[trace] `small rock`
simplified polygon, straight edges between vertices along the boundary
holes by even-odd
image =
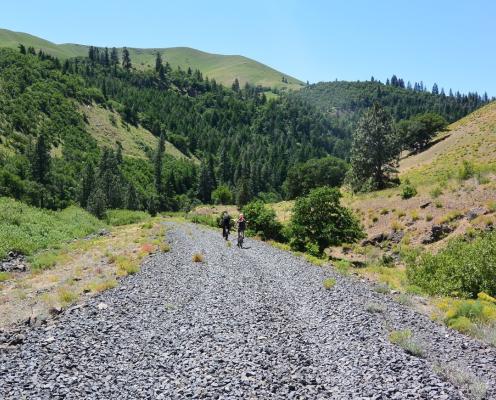
[[[58,315],[62,313],[63,309],[64,308],[60,307],[56,306],[58,307],[51,307],[49,310],[49,314],[52,316]]]
[[[97,306],[97,307],[99,310],[103,310],[108,308],[108,305],[104,303],[99,303]]]

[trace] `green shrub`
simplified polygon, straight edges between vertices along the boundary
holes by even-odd
[[[416,261],[409,264],[407,268],[407,275],[410,282],[420,287],[430,294],[455,295],[470,298],[475,298],[479,292],[484,292],[493,297],[496,293],[496,253],[496,232],[483,233],[468,243],[461,238],[451,239],[446,248],[434,255],[426,253],[419,257]]]
[[[74,239],[86,236],[104,227],[106,225],[81,208],[72,206],[60,211],[52,211],[29,206],[23,203],[7,198],[0,198],[0,242],[0,259],[4,258],[9,251],[17,251],[28,256],[39,250],[58,245]]]
[[[105,215],[105,219],[108,224],[113,226],[117,226],[137,223],[142,222],[150,218],[150,216],[147,212],[141,211],[136,211],[121,209],[115,209],[113,210],[108,210]]]
[[[267,206],[260,200],[256,200],[249,203],[243,207],[243,211],[245,218],[247,221],[247,233],[252,235],[255,233],[261,235],[263,240],[275,239],[279,239],[281,235],[282,224],[277,221],[275,211]]]
[[[413,197],[416,196],[417,192],[416,188],[414,187],[408,179],[406,179],[404,185],[403,183],[402,188],[401,197],[404,199],[408,199]]]
[[[465,317],[456,317],[458,318],[449,319],[451,320],[447,321],[447,325],[451,328],[456,330],[462,333],[468,334],[474,331],[475,327],[475,325],[471,322],[469,318]]]
[[[228,204],[232,204],[234,199],[233,194],[227,185],[221,185],[215,189],[212,193],[212,200],[213,200],[215,204],[220,204],[224,205]]]
[[[439,197],[439,196],[443,194],[442,188],[438,186],[435,187],[435,188],[431,190],[430,194],[433,199],[435,199]]]
[[[394,331],[390,333],[389,338],[392,343],[397,345],[401,347],[408,353],[415,356],[422,357],[425,355],[425,350],[423,346],[419,342],[414,339],[411,331],[407,329],[407,330],[398,331]]]
[[[4,282],[10,279],[11,278],[11,274],[7,272],[2,272],[4,271],[0,272],[0,282]]]
[[[336,280],[332,278],[327,278],[323,281],[323,285],[326,290],[329,290],[335,286],[336,282]]]
[[[475,175],[475,169],[474,164],[467,160],[463,160],[462,165],[459,170],[458,173],[458,178],[461,180],[465,180],[469,179]]]
[[[318,245],[318,251],[321,254],[325,248],[342,244],[343,243],[352,243],[365,236],[357,219],[350,210],[340,205],[340,200],[341,194],[337,189],[326,187],[310,190],[309,195],[297,199],[295,203],[291,220],[292,236],[290,244],[293,250],[304,251],[308,243],[314,243]]]

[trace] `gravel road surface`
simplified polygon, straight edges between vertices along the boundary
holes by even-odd
[[[82,307],[70,309],[49,325],[27,330],[23,343],[14,348],[0,350],[0,399],[313,399],[456,399],[475,398],[484,383],[487,387],[486,399],[496,399],[496,350],[437,324],[375,291],[366,283],[336,274],[332,268],[315,266],[295,256],[258,241],[246,239],[244,249],[226,245],[219,232],[199,226],[168,223],[168,239],[173,251],[151,256],[144,264],[140,273],[123,279],[120,286],[88,300]],[[423,358],[410,355],[389,340],[389,331],[410,329],[425,354]],[[457,387],[435,369],[438,364],[443,367],[457,365],[478,377],[476,381]],[[324,290],[323,280],[330,277],[338,281],[332,289]],[[192,255],[197,252],[204,254],[204,262],[192,262]]]

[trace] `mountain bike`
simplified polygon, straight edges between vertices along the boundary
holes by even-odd
[[[238,230],[238,236],[237,245],[238,247],[243,248],[243,244],[244,238],[245,233],[244,230]]]

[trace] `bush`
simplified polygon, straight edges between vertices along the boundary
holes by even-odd
[[[105,219],[108,224],[113,226],[117,226],[138,223],[146,220],[151,217],[147,212],[141,211],[124,210],[118,209],[113,210],[108,210],[105,215]]]
[[[61,244],[77,238],[83,237],[95,232],[105,226],[101,221],[80,208],[72,206],[57,212],[29,206],[23,203],[7,198],[0,198],[0,242],[0,259],[4,258],[9,251],[16,251],[26,255],[31,255],[37,251]]]
[[[275,211],[267,206],[260,200],[255,200],[246,205],[243,209],[244,216],[247,221],[247,233],[251,235],[260,233],[263,240],[273,239],[278,240],[281,236],[282,224],[277,221]]]
[[[292,233],[291,246],[294,250],[304,251],[309,243],[313,243],[317,244],[320,255],[326,247],[339,245],[343,243],[352,243],[365,236],[358,221],[351,211],[340,205],[340,200],[341,194],[337,189],[326,187],[313,189],[308,196],[297,199],[294,206],[291,222]]]
[[[220,204],[224,205],[233,203],[233,194],[227,185],[222,185],[218,187],[212,192],[212,200],[213,200],[215,204]]]
[[[329,290],[335,286],[336,282],[336,280],[332,278],[327,278],[323,281],[323,285],[326,290]]]
[[[451,240],[446,248],[434,255],[430,254],[425,254],[407,266],[407,275],[410,282],[426,290],[429,294],[454,295],[470,298],[475,298],[479,292],[484,292],[493,297],[496,293],[496,255],[496,232],[482,233],[482,234],[469,242],[464,241],[461,237]]]
[[[422,357],[425,355],[425,350],[423,346],[419,342],[414,339],[411,331],[407,329],[407,330],[398,331],[394,331],[390,333],[389,338],[392,343],[397,345],[401,347],[408,353],[415,356]]]
[[[475,168],[473,164],[467,160],[463,160],[462,166],[460,168],[458,172],[458,178],[461,180],[465,180],[469,179],[475,175]]]
[[[408,179],[406,179],[404,184],[402,187],[402,191],[401,195],[402,199],[408,199],[413,197],[417,195],[417,191],[415,187],[412,185]]]

